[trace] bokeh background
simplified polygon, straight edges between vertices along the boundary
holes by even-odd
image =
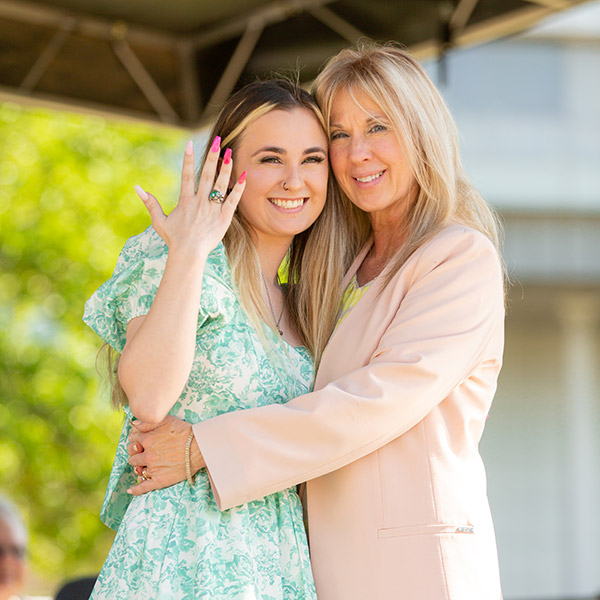
[[[484,196],[499,210],[505,225],[505,259],[511,276],[505,362],[497,395],[481,448],[488,470],[489,492],[497,533],[503,584],[506,600],[586,600],[600,596],[600,263],[600,2],[593,0],[554,15],[519,34],[476,46],[449,49],[442,60],[423,56],[424,64],[446,98],[459,126],[466,169]],[[126,118],[45,107],[0,92],[0,491],[19,503],[30,529],[28,594],[49,598],[65,578],[98,573],[114,535],[97,518],[121,425],[121,416],[109,409],[108,390],[95,365],[100,341],[81,321],[84,302],[110,274],[125,239],[149,226],[149,218],[132,188],[138,182],[170,207],[176,203],[181,156],[188,136],[202,144],[205,130],[146,123]]]

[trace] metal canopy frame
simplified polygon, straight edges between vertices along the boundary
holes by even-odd
[[[124,21],[116,14],[114,19],[61,7],[61,0],[38,2],[15,0],[0,0],[0,41],[0,82],[0,98],[58,106],[76,106],[80,110],[115,114],[187,128],[198,128],[208,121],[237,86],[277,67],[280,56],[289,63],[289,56],[296,51],[297,64],[310,65],[300,74],[304,81],[311,80],[327,57],[360,39],[395,40],[409,46],[418,58],[444,54],[449,48],[476,44],[523,30],[548,15],[586,1],[584,0],[387,0],[270,0],[244,11],[245,0],[234,0],[236,10],[218,22],[190,24],[192,30],[183,32],[153,27],[143,22]],[[105,76],[95,98],[88,74],[101,65]],[[401,15],[396,25],[387,22],[379,24],[373,16],[379,10],[385,16]],[[81,77],[83,90],[80,94],[73,82],[61,88],[61,72],[63,80]],[[258,54],[256,49],[268,30],[270,38]],[[355,21],[361,14],[370,16],[363,24]],[[112,102],[109,87],[118,80]],[[107,47],[112,51],[112,59],[104,53]],[[305,36],[297,35],[303,29],[310,29]],[[28,31],[35,43],[27,43]],[[177,9],[178,0],[170,2]]]

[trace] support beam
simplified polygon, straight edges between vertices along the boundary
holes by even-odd
[[[40,55],[22,82],[20,88],[26,92],[31,92],[37,85],[39,81],[46,71],[69,36],[76,27],[76,19],[71,17],[65,20],[44,50]]]
[[[205,119],[218,111],[225,102],[233,90],[235,85],[248,61],[261,34],[264,28],[264,24],[257,19],[249,22],[247,28],[239,42],[225,70],[213,92],[205,108],[204,115]]]
[[[562,10],[570,7],[573,3],[567,0],[524,0],[530,3],[555,10]]]
[[[460,0],[452,14],[448,25],[455,35],[462,33],[468,22],[472,14],[479,2],[479,0]]]
[[[179,117],[166,98],[152,77],[145,68],[126,41],[123,39],[115,39],[112,45],[114,52],[130,75],[159,116],[163,122],[174,123],[179,122]]]
[[[356,43],[358,39],[363,38],[368,39],[368,36],[331,10],[322,6],[315,6],[315,7],[307,9],[308,12],[325,25],[352,44]]]
[[[335,0],[279,0],[234,19],[222,25],[194,34],[189,38],[197,49],[201,49],[234,38],[243,34],[251,21],[260,21],[266,27],[277,24],[305,11],[330,3]]]
[[[113,39],[113,29],[118,21],[89,16],[21,0],[0,0],[0,17],[23,23],[60,29],[63,24],[71,19],[76,19],[75,32],[91,37],[95,37],[107,41]],[[135,45],[139,44],[161,49],[170,49],[174,48],[177,38],[145,27],[133,25],[127,25],[128,35],[128,40]]]

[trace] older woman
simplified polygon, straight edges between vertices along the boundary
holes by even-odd
[[[193,467],[207,469],[220,509],[226,509],[305,481],[312,567],[319,599],[498,600],[501,596],[494,533],[486,493],[486,478],[478,447],[496,387],[502,357],[504,308],[503,279],[494,215],[467,180],[460,164],[455,127],[441,96],[417,62],[397,47],[343,50],[327,64],[315,83],[316,96],[328,122],[331,166],[356,215],[354,233],[365,244],[344,279],[345,291],[337,326],[321,359],[314,391],[286,403],[226,414],[194,425]],[[132,489],[135,494],[183,479],[183,445],[192,425],[169,420],[152,432],[142,424],[132,438],[131,451],[146,450],[130,458],[132,464],[145,465],[155,478]]]

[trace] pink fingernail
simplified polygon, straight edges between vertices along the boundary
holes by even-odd
[[[149,196],[148,195],[139,185],[134,185],[134,189],[138,195],[143,201],[147,201]]]
[[[188,140],[186,147],[185,152],[187,155],[191,155],[193,152],[193,142],[192,140]]]
[[[221,137],[220,136],[216,136],[213,141],[211,148],[211,152],[218,152],[220,148]]]
[[[232,150],[229,148],[227,148],[224,154],[223,163],[226,165],[230,163],[231,161]]]
[[[240,184],[244,182],[246,178],[247,173],[245,170],[240,177],[238,181]]]

